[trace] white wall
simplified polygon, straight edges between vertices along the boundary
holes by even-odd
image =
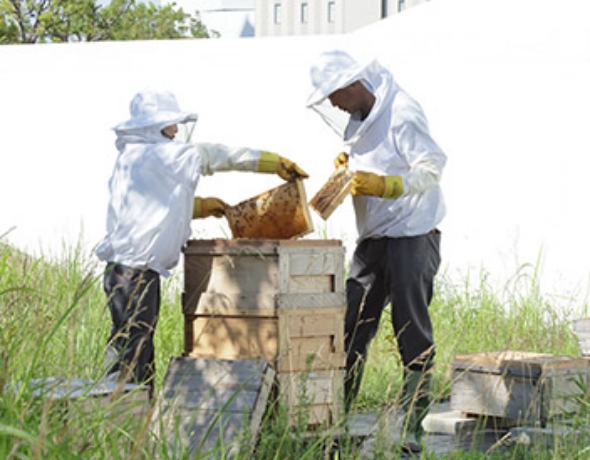
[[[16,225],[8,237],[17,244],[35,250],[40,244],[59,250],[62,237],[70,241],[76,237],[80,226],[84,225],[84,236],[91,247],[103,234],[108,180],[116,155],[112,126],[128,117],[128,104],[135,92],[145,87],[165,87],[175,92],[182,107],[199,112],[200,117],[194,137],[203,141],[222,142],[231,145],[247,145],[275,151],[300,162],[305,169],[317,169],[309,189],[317,189],[322,178],[320,171],[329,172],[332,154],[339,150],[339,141],[331,136],[305,106],[308,90],[308,64],[327,40],[305,39],[251,40],[230,39],[78,44],[0,47],[0,73],[4,77],[0,89],[0,124],[8,135],[4,140],[0,181],[3,211],[0,215],[0,236]],[[278,177],[238,173],[228,173],[202,179],[200,193],[219,195],[231,204],[282,183]],[[227,235],[223,221],[199,222],[205,227],[212,227],[218,236]],[[325,153],[324,162],[316,160]]]
[[[60,250],[62,238],[71,244],[83,224],[87,251],[103,234],[108,179],[116,154],[110,127],[128,117],[128,102],[136,91],[146,86],[166,87],[176,92],[182,106],[201,113],[196,135],[198,139],[271,149],[295,160],[313,176],[305,184],[310,198],[329,174],[341,143],[304,104],[310,90],[308,72],[312,58],[325,49],[341,45],[361,57],[378,56],[383,63],[391,65],[398,82],[420,101],[426,111],[433,133],[450,158],[442,181],[450,211],[443,224],[443,271],[460,283],[467,272],[477,275],[482,268],[502,283],[510,280],[521,265],[541,259],[540,290],[579,301],[586,296],[590,266],[587,172],[590,168],[590,153],[586,136],[590,103],[590,32],[585,23],[590,7],[586,0],[563,0],[557,10],[548,0],[440,0],[426,4],[349,35],[278,38],[45,45],[0,47],[0,125],[3,133],[0,172],[0,236],[15,226],[6,238],[21,247]],[[233,204],[281,183],[280,178],[242,173],[226,173],[202,179],[199,194],[216,195]],[[349,200],[325,223],[316,220],[316,237],[343,238],[350,251],[356,234]],[[194,223],[195,236],[226,236],[230,234],[222,219]]]
[[[583,0],[566,0],[558,5],[548,1],[439,0],[408,10],[404,14],[356,32],[359,54],[377,54],[394,68],[398,81],[422,103],[429,118],[432,131],[450,158],[443,179],[449,212],[444,224],[445,234],[443,245],[446,259],[451,270],[487,269],[499,280],[509,280],[524,263],[535,264],[540,257],[540,290],[582,299],[586,296],[590,271],[590,246],[585,237],[590,225],[586,202],[586,172],[590,166],[590,150],[586,137],[590,96],[590,30],[584,24],[590,12],[590,3]]]

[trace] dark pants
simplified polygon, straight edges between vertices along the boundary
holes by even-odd
[[[111,334],[107,345],[116,352],[117,358],[108,373],[120,372],[120,378],[127,382],[153,386],[153,379],[155,374],[154,345],[153,340],[158,318],[160,306],[160,277],[157,272],[146,269],[136,269],[117,264],[108,264],[104,276],[104,289],[107,296],[112,322]]]
[[[347,296],[347,308],[345,328],[345,344],[347,352],[345,387],[345,397],[348,409],[358,392],[370,343],[377,333],[381,315],[386,306],[391,303],[391,319],[399,350],[404,366],[411,370],[423,370],[432,366],[435,350],[431,321],[428,309],[432,299],[434,279],[440,264],[440,233],[436,230],[428,234],[414,237],[369,239],[361,242],[356,248],[346,286]]]

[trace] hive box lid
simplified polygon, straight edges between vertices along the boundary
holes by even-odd
[[[476,353],[456,355],[453,360],[452,365],[453,370],[460,370],[474,372],[482,372],[494,374],[527,376],[535,378],[546,372],[564,371],[588,368],[589,363],[586,359],[540,353],[521,351],[508,351],[492,351]]]
[[[277,254],[283,250],[288,250],[291,248],[298,250],[302,250],[320,248],[323,250],[344,250],[341,240],[333,239],[310,239],[294,240],[272,239],[190,239],[182,251],[188,255],[195,255],[199,254],[216,255],[234,254],[239,255],[264,255]]]

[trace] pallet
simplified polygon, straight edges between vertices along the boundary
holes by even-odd
[[[221,452],[230,457],[236,453],[240,445],[253,445],[258,434],[267,406],[275,374],[274,370],[264,361],[237,361],[183,357],[173,357],[170,362],[158,400],[158,405],[153,420],[154,428],[164,438],[168,438],[168,450],[172,457],[188,452],[190,458],[222,458]],[[182,440],[182,445],[177,445],[178,440]]]
[[[33,396],[49,402],[59,408],[66,422],[71,413],[86,415],[95,414],[101,414],[113,422],[122,422],[126,419],[130,419],[148,415],[150,406],[149,399],[149,390],[147,386],[131,384],[121,384],[106,379],[95,381],[86,379],[74,378],[51,377],[44,379],[35,379],[26,383]]]

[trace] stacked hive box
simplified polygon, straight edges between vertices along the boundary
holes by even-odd
[[[278,394],[287,405],[291,422],[296,423],[304,413],[309,426],[330,425],[338,420],[342,409],[342,389],[345,360],[343,331],[344,327],[345,299],[343,278],[344,249],[339,240],[191,240],[185,249],[184,256],[185,272],[183,306],[185,322],[185,356],[240,360],[262,359],[272,364],[277,372]]]

